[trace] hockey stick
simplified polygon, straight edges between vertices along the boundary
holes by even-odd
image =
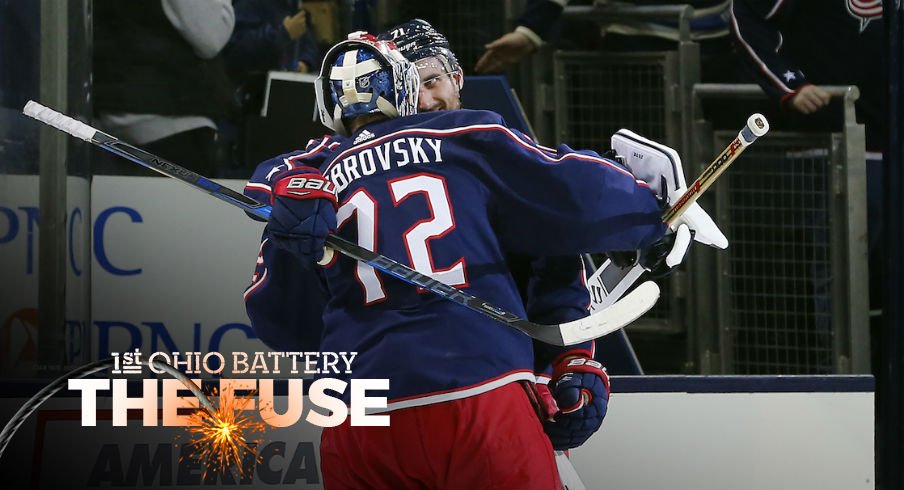
[[[745,126],[738,135],[702,173],[677,201],[663,214],[663,222],[670,225],[696,201],[743,151],[759,137],[767,133],[769,129],[768,121],[760,114],[754,114],[749,117]],[[616,302],[635,281],[646,271],[639,263],[627,268],[620,268],[607,259],[594,273],[587,282],[591,295],[591,311],[599,311]]]
[[[69,380],[85,378],[113,367],[115,362],[113,358],[106,358],[88,364],[75,369],[58,378],[44,387],[23,404],[7,423],[0,432],[0,458],[1,460],[7,446],[17,431],[24,423],[41,405],[66,386]],[[154,360],[143,365],[156,367],[164,371],[175,379],[179,380],[183,385],[195,395],[200,405],[211,414],[215,415],[217,411],[211,403],[209,398],[205,396],[198,385],[184,374],[169,364]]]
[[[581,319],[556,325],[544,325],[531,322],[490,303],[419,272],[389,258],[366,249],[335,235],[330,235],[326,241],[327,245],[350,257],[370,265],[379,270],[485,315],[546,343],[562,346],[571,345],[598,338],[623,327],[637,319],[655,304],[659,296],[659,287],[652,282],[643,284],[619,302],[597,313]],[[265,220],[269,218],[271,207],[228,188],[187,169],[167,161],[87,125],[33,101],[29,101],[23,109],[23,113],[48,125],[164,175],[186,183]]]

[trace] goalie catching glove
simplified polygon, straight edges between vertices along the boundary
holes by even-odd
[[[682,163],[679,155],[674,149],[645,138],[625,129],[621,129],[614,134],[611,139],[612,150],[623,156],[626,165],[636,178],[647,183],[665,206],[674,204],[687,190]],[[686,225],[693,234],[694,241],[720,249],[728,248],[728,240],[707,213],[695,202],[670,225],[672,230],[677,232],[681,225]]]
[[[558,411],[552,420],[543,420],[544,428],[555,450],[564,450],[578,447],[600,428],[607,411],[609,395],[609,377],[601,364],[582,352],[577,355],[572,352],[561,355],[553,364],[552,379],[549,384],[549,389],[558,407]]]
[[[673,272],[675,267],[683,262],[689,250],[693,240],[694,234],[687,225],[682,223],[675,232],[669,232],[661,239],[650,246],[640,250],[625,252],[611,252],[607,254],[614,264],[621,268],[629,268],[639,263],[654,279],[662,278]]]
[[[704,209],[696,201],[670,225],[671,232],[658,242],[643,250],[624,252],[615,252],[607,254],[618,267],[629,267],[639,263],[655,277],[667,275],[676,266],[682,263],[693,241],[724,250],[728,245],[728,240]],[[665,207],[674,203],[688,190],[680,157],[674,149],[650,140],[625,129],[621,129],[612,136],[611,143],[613,152],[623,156],[622,160],[636,178],[647,183]]]
[[[336,213],[338,204],[334,185],[326,180],[318,169],[311,167],[301,167],[281,173],[274,180],[271,214],[266,228],[272,241],[275,245],[292,253],[298,257],[305,263],[327,263],[332,257],[332,249],[324,247],[326,237],[337,229]]]

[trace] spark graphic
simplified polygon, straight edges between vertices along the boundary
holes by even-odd
[[[235,470],[241,478],[246,478],[246,473],[253,470],[254,466],[249,459],[249,455],[254,455],[260,439],[252,439],[251,434],[263,433],[266,424],[260,419],[248,414],[249,403],[253,409],[254,394],[247,396],[220,396],[218,406],[213,410],[201,408],[195,411],[190,417],[191,424],[187,429],[193,447],[188,457],[205,464],[202,480],[211,471],[220,474]]]

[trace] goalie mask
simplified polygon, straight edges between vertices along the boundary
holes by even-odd
[[[324,58],[320,73],[315,85],[316,98],[321,121],[324,125],[342,135],[348,135],[347,120],[356,117],[368,114],[382,114],[389,118],[405,116],[416,113],[419,79],[416,68],[399,52],[391,41],[379,41],[371,35],[362,33],[352,33],[348,40],[340,42],[328,51]]]

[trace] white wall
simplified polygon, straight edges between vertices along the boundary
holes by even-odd
[[[604,427],[584,446],[572,452],[573,462],[588,489],[597,490],[743,490],[747,489],[846,490],[874,488],[874,434],[873,393],[613,393]]]
[[[242,294],[251,279],[257,255],[262,224],[251,220],[239,209],[173,179],[160,177],[132,177],[96,176],[92,186],[92,214],[96,232],[103,228],[103,254],[95,245],[92,273],[92,311],[95,328],[94,348],[121,351],[136,347],[146,350],[254,351],[267,350],[260,341],[247,339],[246,329],[250,329],[250,323],[245,313]],[[240,191],[245,181],[224,181],[220,182]],[[164,336],[171,338],[177,349],[165,348]],[[101,228],[96,222],[103,212],[109,216]],[[106,329],[109,333],[109,342],[104,344],[101,334]]]

